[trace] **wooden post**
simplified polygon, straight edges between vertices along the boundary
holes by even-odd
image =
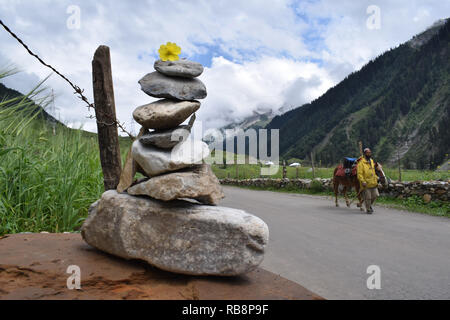
[[[399,179],[400,183],[402,181],[401,172],[401,164],[399,152],[399,146],[397,146],[397,150],[398,164],[398,171]]]
[[[319,163],[318,172],[319,178],[322,178],[322,174],[321,176],[322,173],[322,169],[321,171],[322,165],[321,160],[320,158]]]
[[[97,122],[99,147],[100,151],[100,157],[104,179],[104,186],[105,190],[116,189],[120,179],[121,171],[121,159],[118,135],[118,130],[115,122],[116,118],[114,95],[111,66],[110,52],[109,47],[101,45],[96,49],[92,63],[93,87],[95,110]]]
[[[311,152],[311,162],[312,170],[313,180],[315,177],[315,172],[314,163],[313,152]]]
[[[236,171],[236,178],[238,181],[239,177],[239,173],[237,161],[236,162],[236,169],[235,167]]]

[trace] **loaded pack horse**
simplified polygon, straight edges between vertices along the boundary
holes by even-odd
[[[350,207],[351,203],[348,198],[347,191],[351,191],[352,188],[354,188],[357,194],[358,202],[357,206],[362,211],[364,210],[362,205],[363,201],[362,193],[360,189],[360,184],[358,179],[356,170],[357,166],[358,159],[354,158],[344,158],[344,162],[336,167],[333,174],[333,187],[335,195],[335,201],[336,207],[339,207],[338,200],[339,187],[342,186],[343,188],[342,190],[344,195],[347,207]],[[378,177],[378,181],[384,186],[386,186],[388,182],[380,163],[375,162],[375,171]]]

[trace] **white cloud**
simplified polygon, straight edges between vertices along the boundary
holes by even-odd
[[[235,63],[218,56],[213,61],[211,68],[206,68],[201,78],[207,87],[208,95],[198,113],[200,119],[204,120],[204,125],[208,127],[219,127],[228,123],[241,120],[251,115],[258,109],[271,109],[276,112],[281,107],[297,106],[307,102],[325,92],[332,84],[325,70],[319,68],[316,64],[308,62],[298,62],[285,58],[263,57],[257,61],[252,61],[241,64]]]
[[[328,0],[309,2],[298,5],[297,9],[313,19],[328,19],[327,27],[322,30],[322,36],[325,44],[322,56],[325,68],[329,71],[335,81],[340,81],[349,73],[359,69],[371,59],[391,48],[409,40],[413,36],[423,31],[438,19],[450,17],[450,2],[435,0],[409,0],[401,1],[379,0],[375,1],[369,0],[356,1],[344,0],[340,1]],[[377,5],[380,10],[380,29],[368,29],[365,22],[372,15],[367,13],[367,8],[371,5]]]
[[[211,128],[244,117],[261,107],[277,109],[283,106],[296,106],[314,98],[380,53],[407,40],[430,25],[436,20],[450,15],[450,4],[444,1],[368,1],[332,1],[247,0],[139,1],[35,1],[1,0],[0,16],[34,51],[84,89],[87,96],[92,101],[91,59],[95,50],[101,43],[110,46],[118,118],[129,127],[133,108],[154,100],[141,91],[137,81],[147,73],[153,71],[153,63],[160,44],[172,40],[181,46],[185,58],[215,50],[212,66],[206,69],[201,78],[207,86],[208,94],[197,117]],[[1,29],[0,61],[11,61],[26,72],[3,81],[24,92],[32,88],[37,79],[43,79],[50,71],[42,66]],[[82,102],[74,96],[72,89],[54,74],[47,82],[55,91],[62,119],[76,126],[85,122],[84,129],[95,129],[95,123],[87,119],[88,112]],[[381,10],[381,30],[369,30],[365,27],[367,18],[366,7],[371,4],[377,4]],[[74,4],[81,6],[81,30],[70,30],[66,27],[67,7]],[[313,43],[308,38],[313,35],[318,43]]]

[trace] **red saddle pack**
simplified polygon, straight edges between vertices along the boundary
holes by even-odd
[[[350,169],[346,169],[343,164],[339,164],[337,167],[336,176],[344,177],[349,176],[353,176],[357,175],[357,167],[356,165],[354,166]],[[346,170],[350,170],[347,174]]]

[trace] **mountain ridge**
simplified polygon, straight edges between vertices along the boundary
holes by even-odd
[[[34,113],[38,112],[38,118],[42,118],[47,121],[53,123],[57,123],[60,125],[66,126],[64,124],[55,118],[51,115],[41,106],[33,102],[33,105],[34,109],[31,114],[36,114]],[[6,87],[3,83],[0,83],[0,100],[5,100],[14,98],[19,97],[24,97],[25,95],[14,89]],[[33,101],[31,99],[27,98],[25,98],[31,101]]]
[[[273,118],[266,128],[271,129],[280,129],[280,153],[283,158],[309,158],[311,152],[315,152],[317,160],[329,165],[337,163],[344,157],[359,154],[358,141],[363,141],[364,146],[371,147],[378,160],[393,164],[397,159],[397,151],[404,167],[411,168],[426,168],[433,169],[446,158],[450,147],[450,62],[450,19],[445,19],[412,39],[384,53],[373,59],[358,71],[352,73],[317,99]],[[411,45],[413,39],[416,43]]]

